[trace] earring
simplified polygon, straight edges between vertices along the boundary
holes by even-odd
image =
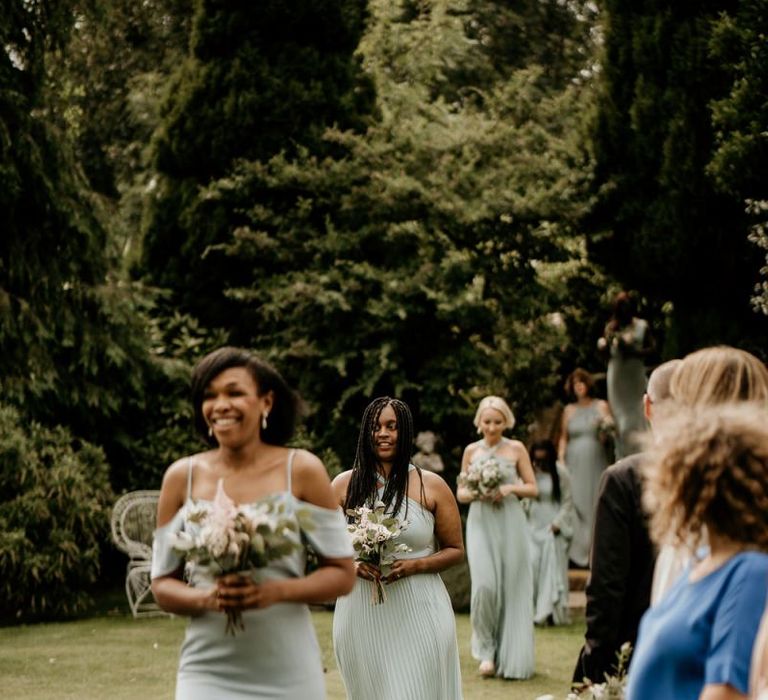
[[[265,411],[262,415],[261,420],[261,426],[262,430],[266,430],[267,428],[267,422],[268,412]]]
[[[212,425],[209,425],[208,432],[208,436],[212,438],[213,436],[213,429]]]

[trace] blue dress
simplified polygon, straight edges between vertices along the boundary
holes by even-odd
[[[528,679],[534,672],[533,588],[526,518],[521,501],[512,493],[497,504],[476,500],[470,504],[466,527],[467,555],[471,578],[471,593],[470,612],[472,628],[471,648],[473,657],[480,661],[494,661],[497,676],[512,679]],[[492,455],[506,471],[505,483],[517,483],[518,475],[515,462],[495,454],[501,441],[491,448],[482,443],[474,452],[472,462],[481,461]]]
[[[728,684],[741,693],[747,694],[751,653],[768,589],[768,553],[744,552],[734,556],[719,568],[695,582],[689,582],[690,566],[660,602],[648,610],[641,621],[637,645],[629,669],[627,700],[697,700],[706,684]]]
[[[279,603],[267,608],[242,612],[245,629],[232,636],[225,634],[226,614],[212,610],[190,618],[181,650],[177,676],[175,700],[244,700],[253,698],[319,700],[325,699],[325,683],[320,651],[307,605],[300,603]],[[291,467],[294,451],[288,456],[288,482],[286,491],[266,497],[285,504],[287,512],[293,514],[299,509],[310,517],[314,526],[303,534],[317,552],[330,559],[354,556],[342,511],[322,508],[296,499],[291,492]],[[156,531],[153,550],[152,578],[167,575],[179,569],[184,561],[170,546],[171,535],[182,530],[192,531],[199,526],[187,520],[187,513],[192,506],[191,489],[194,462],[190,459],[187,500],[171,521]],[[265,579],[303,576],[305,568],[305,552],[304,548],[257,571],[256,576]],[[187,572],[190,585],[196,587],[210,587],[214,585],[213,577],[203,567],[191,568]]]
[[[333,637],[335,654],[349,700],[460,700],[462,696],[460,668],[454,615],[449,596],[438,573],[426,573],[409,576],[385,585],[387,599],[381,604],[372,604],[373,582],[358,578],[352,593],[337,600],[333,622]],[[407,519],[408,525],[398,540],[410,547],[411,551],[401,554],[400,558],[424,558],[436,552],[433,514],[412,498],[404,498],[397,518]]]

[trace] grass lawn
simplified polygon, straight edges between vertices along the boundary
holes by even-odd
[[[114,609],[110,614],[72,622],[0,628],[0,677],[2,681],[2,695],[5,700],[159,700],[173,698],[174,678],[178,652],[185,624],[183,619],[153,618],[135,620]],[[564,698],[583,635],[583,621],[566,627],[536,630],[536,675],[528,681],[507,681],[478,678],[475,664],[469,653],[470,624],[468,615],[459,614],[456,618],[465,698],[488,700],[533,700],[541,694],[552,693],[557,698]],[[344,700],[345,696],[340,675],[335,666],[331,642],[332,613],[323,611],[312,613],[328,671],[326,676],[328,700]]]

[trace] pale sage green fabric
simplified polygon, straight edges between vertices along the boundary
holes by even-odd
[[[460,669],[454,615],[446,588],[438,574],[416,574],[386,585],[386,601],[380,604],[372,604],[372,583],[359,577],[351,594],[337,599],[333,624],[334,650],[349,700],[456,700],[462,698]],[[414,500],[408,498],[403,500],[398,517],[407,520],[408,524],[399,541],[408,545],[412,551],[398,555],[404,558],[422,558],[435,552],[434,516]]]
[[[498,504],[475,500],[470,504],[466,532],[466,546],[471,578],[471,615],[472,631],[471,648],[474,659],[494,661],[497,676],[513,679],[528,679],[534,672],[533,590],[526,518],[520,500],[514,495],[509,495]],[[505,483],[517,482],[518,475],[515,463],[495,454],[501,442],[492,448],[484,444],[474,452],[473,461],[480,461],[493,455],[506,471]]]
[[[545,624],[551,620],[556,625],[569,623],[568,600],[569,593],[568,574],[568,551],[573,532],[573,506],[569,474],[565,468],[558,464],[557,468],[560,486],[560,502],[553,500],[553,481],[549,473],[537,471],[536,476],[539,494],[537,499],[530,499],[528,510],[528,518],[533,578],[534,602],[534,623]],[[559,532],[555,535],[552,525],[557,525]]]
[[[571,416],[566,427],[568,438],[565,457],[565,464],[570,474],[574,509],[574,533],[569,550],[569,557],[577,566],[588,567],[595,505],[600,478],[607,465],[607,459],[605,449],[598,437],[598,427],[601,417],[596,401],[586,406],[577,406]]]
[[[243,615],[245,629],[234,636],[225,635],[226,616],[222,613],[210,611],[189,620],[180,654],[175,700],[228,700],[279,699],[322,700],[325,696],[324,676],[320,650],[307,606],[303,604],[281,603],[262,610],[247,610]],[[289,459],[287,490],[268,497],[284,503],[289,514],[301,509],[314,524],[303,534],[317,552],[328,558],[350,557],[354,554],[341,510],[328,510],[296,499],[291,492],[290,471],[291,451]],[[183,530],[192,531],[197,525],[186,520],[188,509],[192,506],[191,491],[194,462],[190,460],[189,480],[187,501],[171,522],[156,530],[153,551],[152,578],[166,575],[180,568],[184,562],[170,545],[171,534]],[[304,574],[306,553],[303,549],[253,573],[255,579],[300,577]],[[190,586],[211,587],[214,580],[206,570],[193,568],[188,571]]]
[[[635,318],[632,323],[621,331],[631,337],[632,341],[627,350],[622,350],[618,344],[611,344],[607,373],[607,398],[616,423],[617,435],[615,442],[615,459],[617,460],[639,451],[638,436],[648,429],[648,425],[644,415],[643,400],[647,382],[643,358],[633,354],[633,350],[641,350],[645,343],[645,337],[648,332],[647,320]]]

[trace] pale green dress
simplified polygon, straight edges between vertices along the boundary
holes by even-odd
[[[628,352],[621,349],[617,343],[610,343],[610,357],[607,369],[607,398],[616,424],[617,434],[615,445],[615,455],[616,461],[640,450],[637,438],[649,427],[644,414],[643,399],[647,384],[643,357],[636,356],[632,351],[641,351],[645,344],[648,331],[647,320],[635,318],[630,325],[622,328],[621,332],[631,335],[632,341]]]
[[[470,504],[466,530],[466,546],[471,578],[471,620],[472,628],[471,649],[473,657],[479,661],[491,660],[495,663],[496,675],[511,679],[528,679],[534,671],[533,599],[532,576],[526,518],[520,499],[512,493],[498,504],[482,501],[474,501]],[[473,463],[493,455],[506,471],[505,483],[516,483],[518,479],[517,464],[495,453],[501,442],[490,449],[484,442],[476,449],[472,459]]]
[[[574,512],[574,532],[569,551],[569,557],[577,566],[588,567],[590,550],[595,506],[600,479],[607,465],[606,451],[598,436],[598,426],[602,418],[595,400],[585,407],[577,405],[566,426],[568,437],[566,448],[565,463],[570,475]]]
[[[528,518],[533,578],[534,604],[534,623],[545,624],[550,620],[557,625],[569,623],[568,600],[569,593],[568,572],[568,551],[573,532],[573,506],[569,474],[565,468],[557,465],[560,488],[560,502],[553,500],[553,482],[550,473],[536,471],[536,479],[539,493],[538,498],[529,500]],[[552,530],[553,524],[560,530],[556,535]]]
[[[372,604],[373,582],[358,578],[352,593],[337,600],[333,623],[334,650],[349,700],[458,700],[462,697],[460,667],[454,615],[449,596],[440,576],[434,573],[412,575],[385,585],[387,600],[380,604]],[[400,558],[423,558],[435,553],[434,516],[417,501],[405,497],[397,517],[407,520],[408,524],[398,541],[410,546],[411,552],[400,554]]]
[[[325,696],[324,675],[320,651],[307,605],[300,603],[279,603],[264,609],[243,611],[244,630],[231,637],[225,634],[226,616],[223,612],[207,611],[189,620],[181,649],[176,684],[176,700],[215,700],[278,699],[322,700]],[[287,490],[267,497],[285,504],[288,512],[294,514],[300,509],[313,523],[303,534],[315,550],[328,559],[354,556],[345,520],[340,509],[328,510],[299,500],[291,493],[291,468],[294,452],[290,451],[288,461]],[[154,533],[152,577],[167,575],[179,569],[184,562],[170,545],[170,534],[184,530],[190,531],[199,526],[186,520],[188,511],[195,503],[191,499],[194,461],[189,461],[187,501],[172,520]],[[292,578],[304,575],[306,554],[303,546],[300,551],[272,563],[254,575],[258,578]],[[191,586],[212,587],[213,580],[209,572],[199,567],[186,572]]]

